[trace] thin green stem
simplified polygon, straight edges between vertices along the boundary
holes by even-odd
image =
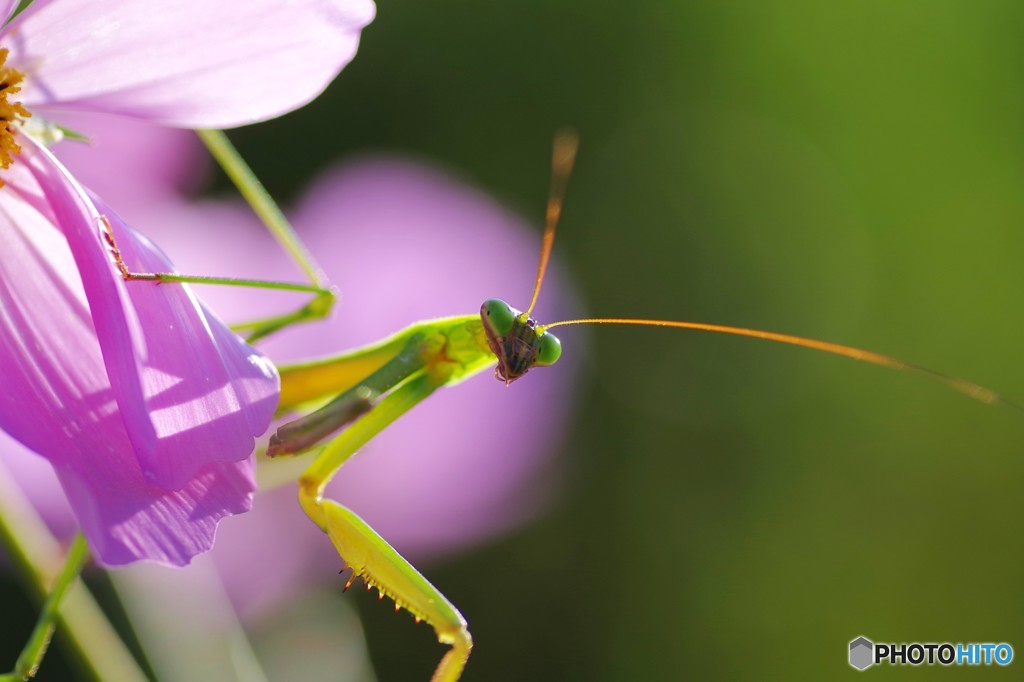
[[[313,257],[304,246],[278,206],[222,131],[203,129],[196,132],[258,216],[281,245],[291,256],[311,281],[321,289],[330,289],[329,281]]]
[[[63,569],[51,589],[40,612],[36,625],[26,645],[16,661],[15,668],[11,673],[0,675],[0,682],[24,682],[34,677],[47,650],[56,626],[60,604],[73,582],[79,575],[88,557],[88,548],[83,535],[78,533],[68,551],[67,559]]]
[[[54,606],[71,655],[75,658],[83,675],[97,682],[112,680],[127,682],[149,682],[147,678],[79,577],[69,580],[63,600]],[[26,583],[40,600],[58,580],[59,566],[67,567],[59,544],[22,492],[11,480],[5,469],[0,465],[0,542]]]
[[[274,238],[292,258],[309,279],[310,285],[291,284],[231,278],[195,277],[161,274],[136,277],[140,279],[155,279],[162,282],[185,282],[232,285],[308,292],[315,295],[310,302],[294,311],[234,326],[235,330],[250,330],[247,341],[251,343],[293,324],[324,318],[330,313],[337,299],[337,293],[312,255],[305,247],[278,206],[222,131],[203,129],[196,132]]]

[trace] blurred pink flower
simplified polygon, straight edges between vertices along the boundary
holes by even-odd
[[[0,114],[7,123],[0,131],[0,162],[8,189],[0,194],[0,214],[7,223],[0,267],[0,375],[7,391],[0,401],[0,427],[53,464],[96,557],[105,564],[123,564],[144,558],[180,566],[211,546],[218,519],[247,510],[251,504],[253,438],[266,429],[277,400],[277,375],[270,363],[228,330],[184,286],[126,285],[114,267],[104,231],[110,224],[129,268],[138,271],[171,271],[172,265],[154,246],[129,229],[101,199],[87,192],[31,134],[50,111],[103,112],[181,127],[226,127],[272,118],[314,98],[354,55],[360,30],[373,18],[370,0],[311,0],[294,4],[275,1],[140,3],[75,0],[38,0],[0,30]],[[18,3],[0,2],[0,9],[7,18]]]

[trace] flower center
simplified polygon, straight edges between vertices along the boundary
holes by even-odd
[[[24,79],[24,75],[19,71],[5,65],[9,51],[4,47],[0,51],[0,168],[7,169],[13,162],[13,155],[20,154],[21,147],[14,138],[19,124],[32,115],[20,102],[9,102],[10,96],[20,92],[20,85]]]

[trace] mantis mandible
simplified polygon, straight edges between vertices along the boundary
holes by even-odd
[[[394,601],[396,610],[403,609],[432,626],[440,643],[449,645],[432,678],[433,682],[455,682],[460,679],[473,645],[467,622],[453,604],[364,521],[339,502],[323,497],[325,487],[346,461],[375,436],[439,388],[451,386],[493,367],[496,378],[508,386],[534,368],[555,364],[561,353],[561,344],[551,330],[560,326],[592,324],[656,326],[739,335],[809,348],[881,366],[927,375],[982,402],[1020,408],[987,388],[867,350],[775,332],[695,322],[617,318],[587,318],[541,324],[530,316],[537,302],[550,257],[567,183],[579,147],[575,132],[557,134],[552,157],[552,183],[548,201],[541,252],[532,298],[523,312],[496,298],[485,301],[477,313],[418,322],[376,343],[334,356],[280,368],[282,383],[280,412],[292,412],[315,400],[337,394],[324,406],[281,426],[271,439],[267,454],[271,457],[303,453],[327,441],[298,480],[298,499],[306,514],[329,538],[351,571],[345,590],[358,578]]]

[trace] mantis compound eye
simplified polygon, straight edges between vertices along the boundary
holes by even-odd
[[[559,358],[561,354],[561,344],[559,339],[551,333],[545,333],[538,338],[539,344],[536,362],[536,366],[546,366],[554,364]]]
[[[481,307],[481,317],[485,325],[497,336],[503,336],[507,334],[512,330],[516,316],[516,312],[505,302],[499,299],[488,299]]]

